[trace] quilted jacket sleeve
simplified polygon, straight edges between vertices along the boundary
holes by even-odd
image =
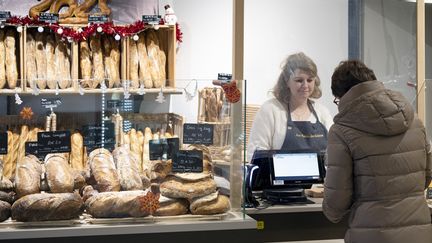
[[[334,124],[330,129],[328,137],[327,158],[326,162],[327,170],[324,185],[324,190],[323,211],[326,217],[331,221],[335,223],[339,222],[343,217],[344,215],[348,213],[352,204],[353,186],[353,163],[350,151],[343,138],[344,137]]]
[[[427,151],[426,158],[426,173],[425,188],[426,188],[430,185],[432,177],[432,153],[429,138],[428,140],[426,136],[426,153]]]

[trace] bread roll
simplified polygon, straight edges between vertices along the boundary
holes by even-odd
[[[25,158],[17,163],[15,179],[15,190],[18,197],[23,197],[23,196],[40,192],[40,180],[42,171],[42,167],[37,158],[33,155],[27,155]]]
[[[113,37],[109,37],[109,39],[111,43],[111,50],[110,54],[111,64],[111,72],[112,78],[114,82],[114,87],[119,87],[121,86],[120,71],[120,53],[119,42],[114,39]]]
[[[5,45],[6,51],[5,61],[6,69],[6,77],[9,89],[15,89],[17,85],[18,74],[16,56],[16,52],[15,54],[16,48],[15,46],[16,42],[15,31],[11,28],[6,31]]]
[[[35,46],[36,61],[37,73],[37,78],[38,78],[37,82],[36,82],[39,89],[45,89],[47,84],[46,80],[47,70],[47,59],[44,40],[44,34],[37,32],[35,36],[36,45]]]
[[[89,87],[91,86],[92,66],[91,58],[91,54],[88,43],[87,41],[81,41],[80,44],[80,68],[81,72],[82,84],[81,82],[82,87]]]
[[[66,158],[61,154],[48,154],[45,158],[45,163],[46,177],[50,191],[50,192],[54,193],[58,193],[73,192],[74,186],[74,175],[71,168],[68,163]]]
[[[136,41],[135,41],[131,39],[129,41],[129,65],[128,63],[129,69],[129,78],[131,82],[131,87],[133,88],[137,88],[140,86],[139,81],[138,71],[139,59],[137,45]]]
[[[126,191],[129,190],[142,190],[143,186],[139,170],[135,157],[131,153],[131,151],[125,147],[117,147],[113,152],[114,161],[117,169],[118,176],[120,181],[121,189]]]
[[[70,164],[72,168],[79,171],[83,171],[85,167],[84,166],[84,161],[83,163],[84,155],[84,150],[83,138],[81,134],[77,132],[76,132],[71,135],[71,147]]]
[[[190,205],[190,210],[192,214],[205,215],[218,214],[227,212],[230,208],[230,205],[229,198],[223,195],[219,195],[218,192],[216,192],[209,195],[207,195],[203,197],[193,199]]]
[[[0,222],[2,222],[9,218],[11,214],[11,207],[10,203],[4,201],[0,201]]]
[[[47,74],[46,72],[47,85],[49,89],[55,89],[57,84],[56,67],[56,58],[55,53],[56,45],[53,34],[48,34],[46,38],[46,43],[45,50],[47,62]]]
[[[102,82],[104,82],[105,74],[103,59],[103,55],[102,50],[100,36],[96,37],[97,36],[91,36],[90,39],[90,47],[92,54],[93,68],[92,72],[93,78],[93,82],[91,86],[91,88],[95,88]]]
[[[145,88],[153,88],[153,83],[150,71],[150,69],[149,64],[150,66],[149,59],[147,54],[147,50],[145,42],[145,36],[144,32],[143,32],[139,34],[139,39],[137,43],[138,52],[139,58],[139,78],[141,82],[143,82]]]
[[[96,183],[94,186],[94,188],[101,192],[110,191],[120,191],[120,183],[112,154],[107,150],[103,148],[93,150],[90,154],[88,161],[91,175],[93,176]]]
[[[16,201],[12,206],[12,219],[25,222],[30,221],[62,220],[65,220],[77,218],[83,212],[83,202],[79,194],[75,193],[39,193],[25,196]]]
[[[3,28],[1,31],[0,29],[0,89],[3,89],[5,86],[6,82],[6,78],[5,61],[6,50],[5,47],[5,33]]]
[[[190,199],[207,195],[216,191],[217,186],[215,182],[212,178],[206,178],[201,180],[195,181],[185,181],[173,176],[168,176],[160,186],[160,190],[162,195],[167,197],[176,198],[185,198]]]
[[[69,87],[70,87],[71,82],[70,65],[70,50],[65,42],[64,42],[60,39],[61,38],[56,36],[55,60],[56,74],[57,80],[59,81],[58,84],[60,89],[65,89]]]
[[[16,198],[16,193],[13,191],[6,192],[4,191],[0,191],[0,201],[4,201],[10,203],[10,205],[11,203],[12,205]]]

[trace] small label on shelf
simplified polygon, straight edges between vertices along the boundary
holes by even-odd
[[[47,153],[45,152],[39,151],[39,146],[38,142],[25,142],[25,154],[27,155],[31,154],[37,157],[39,160],[44,161],[44,159]]]
[[[0,154],[7,154],[8,150],[8,136],[7,132],[1,132],[0,135]]]
[[[43,12],[39,14],[39,21],[40,21],[48,23],[57,23],[59,19],[59,14],[53,13],[47,13]]]
[[[432,199],[432,187],[430,187],[427,189],[426,198],[428,199]]]
[[[123,132],[129,132],[132,128],[132,123],[128,120],[123,120]]]
[[[159,24],[161,17],[160,15],[142,15],[142,21],[147,24]]]
[[[173,159],[172,166],[172,172],[178,172],[182,173],[187,172],[196,172],[198,173],[203,172],[203,152],[198,150],[180,150],[180,151],[176,153]]]
[[[11,12],[9,11],[0,11],[0,20],[6,20],[10,18],[11,18]]]
[[[88,18],[88,23],[104,23],[109,22],[109,20],[108,16],[104,15],[89,15]]]
[[[214,128],[213,124],[199,124],[185,123],[183,127],[183,143],[186,144],[197,144],[212,145],[213,143],[213,134]]]
[[[103,128],[101,124],[87,125],[83,126],[82,128],[84,140],[84,144],[87,148],[87,151],[90,152],[95,149],[100,148],[105,148],[111,151],[115,148],[115,138],[114,123],[110,122],[105,122]]]
[[[37,136],[38,150],[40,152],[45,153],[49,153],[70,152],[71,150],[71,146],[70,131],[54,131],[52,132],[38,132]]]
[[[224,73],[218,73],[218,80],[228,81],[232,80],[232,74]]]
[[[41,98],[41,106],[47,109],[54,108],[56,108],[62,104],[62,99],[59,97],[55,97],[57,98]]]
[[[134,106],[134,100],[130,99],[124,99],[122,100],[107,100],[107,109],[108,109],[114,112],[118,109],[121,112],[133,112]]]
[[[179,138],[161,138],[163,139],[158,139],[150,140],[149,143],[149,148],[150,160],[159,160],[164,159],[162,160],[172,159],[174,156],[179,150]]]

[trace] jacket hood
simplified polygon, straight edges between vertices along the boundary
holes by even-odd
[[[340,100],[339,107],[339,112],[334,118],[335,123],[368,133],[378,135],[391,136],[403,133],[409,128],[414,118],[414,111],[412,107],[403,95],[398,92],[386,89],[382,83],[377,81],[368,81],[359,84],[351,88]]]

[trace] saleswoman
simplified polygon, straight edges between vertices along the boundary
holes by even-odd
[[[251,131],[247,151],[247,157],[250,162],[255,150],[268,150],[277,149],[294,151],[299,150],[310,149],[318,151],[324,151],[327,146],[327,132],[333,122],[329,110],[324,106],[316,102],[316,99],[320,98],[322,94],[320,87],[320,80],[318,76],[316,64],[307,56],[301,52],[289,56],[282,65],[282,70],[277,82],[272,92],[274,97],[263,104],[255,117]]]

